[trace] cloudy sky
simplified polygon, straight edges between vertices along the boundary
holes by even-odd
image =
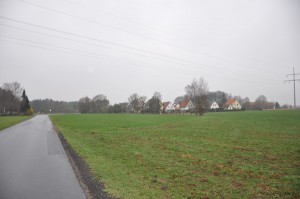
[[[93,97],[98,94],[105,94],[112,104],[126,101],[133,92],[150,98],[155,91],[161,92],[164,101],[173,101],[175,97],[185,93],[184,88],[195,78],[203,77],[208,83],[210,91],[219,90],[249,98],[252,102],[261,94],[265,95],[269,101],[277,101],[281,104],[293,104],[293,84],[284,83],[287,74],[293,73],[293,67],[300,74],[300,0],[234,0],[229,1],[191,0],[51,0],[0,0],[0,83],[18,81],[25,88],[30,99],[38,99],[51,98],[57,100],[73,101],[85,96]],[[300,105],[300,83],[296,82],[297,100]]]

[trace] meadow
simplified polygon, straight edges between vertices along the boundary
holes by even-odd
[[[149,198],[300,198],[300,111],[247,111],[243,112],[208,113],[201,117],[193,115],[147,115],[125,114],[88,114],[66,115],[51,115],[51,119],[75,151],[87,162],[96,178],[105,184],[106,190],[109,194],[115,197],[132,199]]]
[[[9,127],[19,123],[32,117],[33,116],[0,116],[0,130],[2,130]]]

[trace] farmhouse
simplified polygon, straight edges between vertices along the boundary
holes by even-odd
[[[241,106],[237,100],[233,99],[229,100],[228,100],[225,105],[224,109],[227,110],[240,110],[241,108]]]
[[[211,109],[219,109],[219,106],[215,100],[211,105],[210,108]]]
[[[180,111],[189,111],[193,109],[194,109],[194,105],[192,101],[190,100],[185,100],[181,102],[180,101],[180,106],[179,107]]]
[[[175,110],[175,106],[170,102],[163,102],[162,106],[163,104],[163,112],[174,112]]]

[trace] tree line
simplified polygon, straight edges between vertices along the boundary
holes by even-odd
[[[0,88],[0,114],[3,115],[15,115],[22,114],[31,115],[33,114],[33,110],[31,106],[27,95],[26,94],[26,90],[21,87],[20,83],[16,82],[5,82]]]
[[[5,115],[20,114],[32,114],[33,110],[37,113],[145,113],[158,114],[162,112],[162,94],[156,91],[148,101],[146,96],[134,93],[129,96],[127,102],[119,103],[112,105],[110,105],[109,101],[104,94],[99,94],[91,98],[87,96],[81,98],[77,101],[70,102],[60,101],[55,101],[51,99],[43,99],[45,100],[38,99],[30,102],[25,91],[18,82],[14,82],[10,83],[4,83],[0,89],[0,114]],[[252,103],[248,97],[243,98],[240,96],[232,96],[232,95],[222,91],[217,91],[211,92],[209,91],[207,82],[202,78],[191,80],[193,81],[184,88],[186,94],[176,97],[173,104],[178,104],[184,100],[189,99],[193,102],[194,106],[193,112],[200,115],[204,114],[208,110],[211,103],[216,101],[221,108],[219,110],[221,111],[228,99],[235,99],[240,103],[244,110],[256,110],[276,108],[280,107],[279,103],[268,102],[267,98],[263,95],[261,95]]]
[[[30,102],[36,114],[37,113],[47,113],[45,114],[52,113],[77,113],[78,111],[78,102],[74,101],[73,102],[57,101],[50,99],[46,99],[42,100],[40,99],[36,99],[38,100],[33,100]]]

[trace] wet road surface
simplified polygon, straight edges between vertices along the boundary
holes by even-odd
[[[82,199],[86,198],[84,193],[78,182],[59,139],[53,128],[51,121],[47,115],[38,115],[28,120],[9,128],[0,131],[0,199]]]

